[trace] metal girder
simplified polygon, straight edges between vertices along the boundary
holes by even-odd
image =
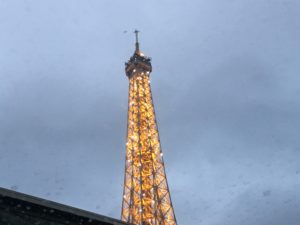
[[[152,98],[149,76],[152,68],[150,62],[148,62],[149,70],[144,66],[145,60],[139,60],[138,56],[133,56],[130,61],[126,65],[126,73],[129,79],[129,90],[128,113],[126,153],[124,186],[121,220],[138,225],[177,225],[169,191],[161,147]]]

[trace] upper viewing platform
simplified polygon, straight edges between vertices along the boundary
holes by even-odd
[[[144,73],[149,75],[152,71],[151,58],[146,56],[141,52],[139,48],[138,36],[138,32],[139,31],[135,30],[136,37],[135,50],[134,55],[130,58],[128,62],[125,63],[125,70],[126,74],[130,79],[132,75],[136,73]]]

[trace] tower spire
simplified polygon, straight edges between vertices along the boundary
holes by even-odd
[[[140,53],[139,44],[138,37],[138,33],[141,31],[135,30],[134,33],[135,33],[136,41],[135,45],[136,49],[135,48],[135,53],[138,54]]]

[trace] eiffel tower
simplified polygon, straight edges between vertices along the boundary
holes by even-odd
[[[138,37],[138,31],[135,31],[136,41],[134,54],[125,65],[125,71],[129,81],[128,117],[127,128],[126,156],[124,186],[122,208],[121,219],[126,222],[138,225],[177,225],[169,191],[162,151],[161,149],[159,136],[152,97],[149,77],[152,71],[151,58],[147,57],[140,51]]]

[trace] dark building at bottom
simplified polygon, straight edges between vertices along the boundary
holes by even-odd
[[[72,207],[35,197],[2,188],[0,188],[0,225],[124,225],[128,224],[121,221]]]

